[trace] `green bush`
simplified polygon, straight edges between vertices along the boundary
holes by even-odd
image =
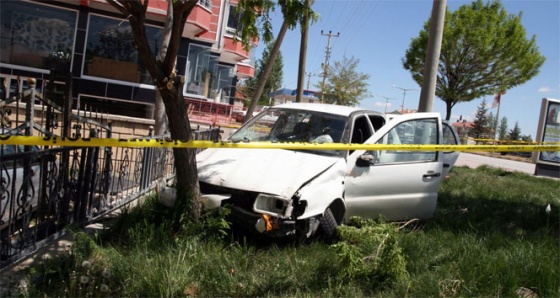
[[[352,218],[350,226],[342,226],[338,228],[338,232],[341,239],[339,243],[332,245],[338,257],[337,261],[339,265],[339,276],[343,281],[354,280],[358,279],[368,285],[372,289],[378,286],[390,286],[399,283],[405,282],[407,278],[406,263],[397,239],[397,235],[399,232],[397,225],[367,219]]]

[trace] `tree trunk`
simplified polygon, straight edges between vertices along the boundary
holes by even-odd
[[[156,92],[156,98],[154,108],[154,115],[155,125],[154,134],[155,136],[159,136],[164,135],[167,131],[168,127],[168,123],[166,113],[165,107],[160,91]]]
[[[445,101],[446,103],[446,116],[445,120],[450,120],[453,104],[453,101],[451,100],[447,100]]]
[[[289,26],[288,22],[285,19],[284,21],[274,45],[270,53],[269,59],[266,64],[264,68],[255,91],[253,98],[252,98],[243,122],[245,122],[251,118],[259,99],[262,95],[267,80],[272,70],[275,61],[280,49],[281,44]]]
[[[200,199],[200,190],[196,164],[196,149],[192,148],[187,149],[183,148],[174,148],[174,163],[176,171],[177,201],[190,201],[190,206],[188,206],[188,211],[192,219],[199,220],[201,208]],[[170,135],[172,139],[181,140],[192,140],[192,134],[190,126],[190,122],[186,114],[186,103],[181,93],[182,87],[182,78],[178,78],[177,83],[169,89],[168,86],[160,88],[161,97],[165,105],[169,122]]]
[[[108,0],[106,1],[118,10],[129,20],[134,38],[134,44],[141,60],[153,79],[165,107],[170,130],[171,138],[178,140],[191,140],[191,132],[190,123],[186,111],[186,103],[182,95],[182,87],[185,79],[177,76],[175,72],[175,65],[184,25],[188,16],[197,3],[197,0],[179,1],[169,1],[165,24],[161,55],[156,59],[150,47],[145,30],[146,12],[148,8],[148,1],[130,0]],[[198,220],[200,216],[200,191],[196,163],[196,149],[174,149],[174,161],[176,172],[177,202],[188,202],[188,213],[193,220]]]

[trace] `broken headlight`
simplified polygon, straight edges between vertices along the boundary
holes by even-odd
[[[257,197],[254,203],[253,207],[253,211],[270,215],[281,218],[290,218],[293,208],[291,204],[292,200],[284,197],[273,195],[260,193]]]

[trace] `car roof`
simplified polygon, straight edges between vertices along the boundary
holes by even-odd
[[[276,105],[271,108],[278,108],[297,109],[304,110],[315,111],[345,116],[349,116],[355,112],[364,111],[375,113],[383,116],[383,113],[357,107],[353,107],[337,105],[330,104],[316,103],[285,103],[287,104]]]

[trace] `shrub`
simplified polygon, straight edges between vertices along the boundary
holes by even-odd
[[[342,241],[330,247],[335,250],[338,257],[337,261],[340,268],[339,277],[344,281],[358,279],[368,284],[373,288],[379,285],[387,287],[407,280],[406,263],[397,239],[398,226],[368,219],[352,218],[350,226],[340,226],[338,232]]]

